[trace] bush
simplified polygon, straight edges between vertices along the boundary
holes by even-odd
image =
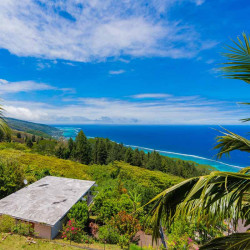
[[[28,138],[26,143],[27,147],[32,148],[33,147],[33,143],[31,139],[29,138]]]
[[[132,241],[135,235],[141,228],[141,227],[138,220],[134,217],[132,215],[128,214],[124,211],[121,211],[123,212],[120,212],[111,219],[110,224],[111,226],[115,227],[118,231],[120,235],[126,235],[129,240]]]
[[[0,162],[0,199],[18,190],[24,186],[23,180],[25,179],[24,176],[24,172],[22,168],[14,162]]]
[[[1,216],[0,217],[0,232],[9,233],[9,232],[13,232],[15,225],[15,219],[7,215],[3,215]]]
[[[130,242],[129,236],[127,235],[122,235],[119,237],[119,241],[118,244],[122,249],[127,248],[125,249],[129,248]]]
[[[99,230],[99,226],[95,223],[91,222],[89,225],[91,235],[95,237],[97,233]]]
[[[88,236],[90,235],[83,234],[81,237],[81,242],[87,244],[93,244],[94,242],[94,241],[93,237]]]
[[[86,202],[78,202],[71,208],[68,214],[68,218],[70,219],[74,219],[76,222],[78,227],[83,230],[86,227],[89,217],[88,207]]]
[[[34,233],[34,229],[33,229],[31,224],[27,222],[16,221],[15,219],[10,216],[6,215],[2,215],[0,218],[0,232],[11,233],[9,232],[15,233],[26,236],[33,235]]]
[[[72,219],[68,221],[67,224],[63,227],[62,236],[63,239],[77,242],[81,242],[82,236],[83,233],[82,233],[80,228],[78,226],[75,220],[73,219]]]
[[[24,236],[34,235],[34,230],[31,224],[27,222],[22,222],[18,221],[13,228],[13,232]]]
[[[98,238],[104,242],[111,244],[117,244],[119,242],[120,236],[119,232],[118,232],[117,228],[113,227],[109,225],[105,225],[101,227],[100,226],[99,231]]]

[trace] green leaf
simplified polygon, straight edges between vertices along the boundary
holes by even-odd
[[[228,236],[216,238],[204,245],[199,248],[201,250],[213,250],[217,249],[224,250],[222,249],[229,250],[250,249],[250,233],[236,233]]]

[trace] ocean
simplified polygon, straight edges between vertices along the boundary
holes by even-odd
[[[237,172],[242,168],[250,165],[248,153],[237,151],[232,152],[229,157],[224,157],[218,161],[216,158],[216,153],[217,151],[212,148],[216,145],[215,137],[221,134],[216,130],[222,130],[221,127],[213,125],[56,125],[55,127],[63,130],[64,136],[68,138],[70,137],[75,138],[76,134],[82,129],[87,137],[102,137],[107,138],[118,143],[122,143],[133,148],[138,148],[146,152],[154,150],[158,151],[160,154],[171,157],[178,158],[185,160],[190,160],[202,164],[210,165],[221,171],[228,171]],[[229,130],[245,137],[249,138],[250,126],[246,125],[229,125],[224,127]]]

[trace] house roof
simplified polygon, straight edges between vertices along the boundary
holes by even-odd
[[[94,181],[90,181],[66,178],[47,176],[32,184],[0,200],[0,214],[4,214],[27,221],[43,223],[52,226],[56,224],[60,219],[64,217],[73,205],[82,198],[95,183]]]

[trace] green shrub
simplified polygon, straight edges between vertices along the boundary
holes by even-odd
[[[74,241],[79,243],[80,242],[81,242],[82,237],[83,233],[79,227],[74,219],[72,219],[67,222],[67,223],[63,228],[62,234],[62,238],[66,240]]]
[[[0,217],[0,232],[9,233],[9,232],[13,232],[15,225],[16,225],[15,220],[15,219],[7,215],[3,215],[1,216]]]
[[[79,202],[74,205],[70,210],[68,214],[68,218],[70,219],[74,219],[76,222],[79,228],[84,229],[86,227],[89,217],[88,207],[86,202],[82,201],[84,202]]]
[[[13,232],[24,236],[34,235],[34,230],[31,224],[27,222],[24,222],[18,221],[13,228]]]
[[[93,244],[94,242],[94,241],[93,237],[88,236],[90,235],[84,234],[81,236],[81,242],[87,244]]]
[[[2,215],[0,218],[0,232],[4,232],[7,233],[11,232],[26,236],[33,235],[34,233],[34,229],[33,229],[31,224],[27,222],[16,221],[15,219],[10,216],[6,215]]]
[[[131,241],[132,241],[135,235],[141,228],[141,227],[138,220],[132,215],[128,214],[124,211],[121,211],[111,219],[110,224],[111,226],[115,227],[118,231],[120,235],[124,235]]]
[[[20,166],[20,165],[15,162],[1,162],[0,160],[0,199],[18,190],[24,186],[23,180],[25,179],[23,170]]]
[[[109,225],[105,225],[101,227],[100,226],[98,236],[99,240],[100,240],[107,243],[112,244],[117,244],[119,241],[120,235],[117,229],[116,228]]]
[[[119,245],[122,249],[126,249],[124,248],[128,249],[130,244],[130,240],[128,235],[121,235],[119,238],[118,246]]]

